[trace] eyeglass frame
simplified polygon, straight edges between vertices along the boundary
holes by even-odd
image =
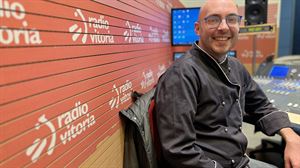
[[[242,18],[242,16],[235,14],[230,14],[226,16],[225,17],[225,18],[221,18],[221,16],[217,15],[210,15],[206,17],[203,19],[210,29],[214,29],[218,27],[219,27],[223,20],[224,19],[225,19],[226,23],[228,27],[232,27],[236,25],[230,25],[229,26],[227,19],[229,16],[234,16],[238,17],[238,22],[237,22],[238,24],[237,25],[240,25]],[[213,16],[217,17],[221,20],[220,21],[216,26],[211,27],[207,24],[207,20],[210,16],[211,17]]]

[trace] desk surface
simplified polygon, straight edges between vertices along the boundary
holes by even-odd
[[[300,114],[296,113],[288,112],[287,113],[292,124],[291,127],[299,136],[300,134]]]
[[[287,112],[290,120],[292,123],[299,124],[300,126],[300,114],[293,113],[289,112]]]

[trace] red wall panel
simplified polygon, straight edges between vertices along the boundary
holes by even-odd
[[[154,86],[160,76],[172,62],[172,48],[170,44],[170,8],[183,6],[177,1],[165,0],[132,0],[128,1],[104,0],[76,1],[44,0],[0,0],[0,136],[0,167],[69,167],[78,167],[89,158],[104,158],[106,165],[99,166],[110,167],[109,159],[117,158],[122,161],[122,155],[107,152],[120,150],[121,139],[104,148],[102,153],[95,155],[97,145],[105,142],[122,130],[122,124],[118,114],[120,110],[126,108],[132,103],[130,96],[132,91],[146,92]]]

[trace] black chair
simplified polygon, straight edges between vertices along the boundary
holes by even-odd
[[[283,140],[281,141],[277,141],[269,139],[262,139],[261,141],[261,145],[259,146],[255,149],[250,151],[249,153],[249,157],[251,158],[272,164],[278,167],[279,168],[283,168],[284,166],[284,150],[285,144]]]
[[[250,149],[247,153],[249,154],[249,157],[254,159],[269,163],[274,165],[278,167],[279,168],[283,168],[284,166],[284,162],[283,158],[284,152],[284,147],[285,145],[283,140],[279,141],[274,140],[270,139],[262,139],[260,145],[254,149]],[[246,114],[244,117],[244,122],[246,122],[250,124],[255,125],[254,121],[257,121]],[[255,132],[261,131],[259,130],[255,130]]]

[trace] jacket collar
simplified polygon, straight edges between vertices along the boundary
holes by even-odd
[[[191,55],[195,56],[196,57],[202,61],[200,62],[202,62],[209,67],[210,67],[215,70],[220,78],[232,84],[236,83],[236,80],[232,79],[228,76],[226,74],[223,70],[219,64],[210,54],[205,51],[200,47],[197,45],[198,41],[196,41],[192,46],[191,50],[189,51]],[[225,62],[222,64],[229,64],[229,58],[226,58]]]
[[[191,50],[190,51],[192,55],[197,57],[201,60],[208,65],[212,66],[215,70],[219,71],[223,71],[222,70],[218,62],[209,54],[196,44],[199,42],[197,40],[192,46]]]

